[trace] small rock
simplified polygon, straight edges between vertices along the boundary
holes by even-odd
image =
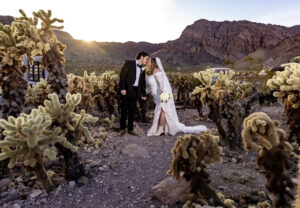
[[[17,177],[15,180],[16,182],[21,183],[23,182],[23,179],[21,177]]]
[[[236,158],[232,158],[232,162],[235,163],[237,163],[237,159]]]
[[[230,191],[230,189],[228,187],[224,186],[219,186],[217,187],[219,190],[226,191]]]
[[[50,195],[46,192],[45,192],[39,196],[42,198],[45,198],[49,196]]]
[[[83,177],[79,177],[81,178],[77,181],[79,185],[80,184],[85,185],[89,183],[89,178],[85,176],[81,176]]]
[[[1,179],[0,182],[0,188],[2,188],[4,186],[8,186],[11,181],[12,183],[12,179],[8,178],[4,178],[6,179]]]
[[[103,151],[102,156],[105,158],[109,157],[109,153],[108,152],[104,152]]]
[[[130,144],[126,146],[125,147],[122,151],[122,153],[131,157],[137,157],[148,158],[150,157],[148,151],[143,147],[137,144]]]
[[[52,179],[52,182],[57,185],[66,184],[69,182],[64,178],[62,177],[56,177]]]
[[[74,188],[76,184],[76,182],[74,181],[69,181],[69,187]]]
[[[62,185],[59,185],[56,190],[54,194],[54,196],[57,196],[62,189]],[[75,183],[74,180],[73,182]],[[70,182],[71,182],[71,181],[70,180]],[[74,184],[74,186],[75,186],[75,185]]]
[[[110,166],[106,165],[101,166],[104,168],[102,169],[108,170],[110,168],[108,167]]]
[[[236,180],[238,181],[237,182],[241,184],[246,184],[249,180],[245,178],[240,178]]]
[[[116,172],[113,173],[114,176],[117,176],[120,175]]]
[[[12,208],[20,208],[22,207],[18,204],[14,204],[13,203]]]
[[[40,195],[42,192],[40,189],[33,189],[32,193],[28,196],[31,196],[29,197],[33,199]]]
[[[115,165],[113,164],[108,164],[108,165],[111,169],[115,169]]]
[[[100,151],[98,150],[94,150],[92,154],[94,155],[98,155]]]
[[[298,179],[297,178],[293,178],[291,179],[293,183],[297,185],[298,183]]]
[[[41,204],[40,200],[39,200],[37,201],[36,201],[35,205],[38,206],[42,205]]]
[[[90,159],[89,159],[84,162],[87,164],[92,163],[94,161]]]
[[[40,202],[43,204],[46,204],[47,202],[47,198],[43,198],[43,200],[42,198]]]
[[[190,183],[183,178],[178,179],[180,180],[176,180],[171,177],[168,177],[152,188],[151,191],[154,197],[155,197],[165,204],[171,204],[175,203],[179,201],[182,195],[190,193]]]

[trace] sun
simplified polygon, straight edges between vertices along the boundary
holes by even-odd
[[[94,41],[96,40],[87,39],[82,40],[86,43],[96,42]]]

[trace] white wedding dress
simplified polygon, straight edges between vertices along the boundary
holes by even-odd
[[[165,112],[166,121],[166,125],[164,131],[165,135],[175,135],[179,132],[194,134],[198,134],[202,131],[207,131],[207,126],[201,125],[190,127],[184,125],[184,124],[180,123],[177,114],[175,105],[171,86],[161,63],[159,58],[155,58],[160,71],[153,75],[147,76],[146,82],[147,86],[151,93],[154,99],[156,106],[154,112],[154,117],[152,125],[147,134],[147,136],[151,136],[155,135],[158,129],[158,125],[161,109]],[[171,97],[167,103],[161,102],[159,96],[162,91],[165,91],[169,93]]]

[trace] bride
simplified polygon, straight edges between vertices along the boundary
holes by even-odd
[[[202,131],[207,131],[207,127],[203,125],[196,126],[192,127],[188,127],[181,123],[179,121],[177,114],[175,105],[171,86],[159,58],[151,58],[147,65],[148,67],[146,83],[154,99],[156,106],[154,112],[154,117],[152,125],[147,134],[147,136],[158,136],[163,133],[171,135],[174,135],[179,132],[187,133],[198,134]],[[170,94],[170,99],[166,102],[160,102],[160,92],[166,92]]]

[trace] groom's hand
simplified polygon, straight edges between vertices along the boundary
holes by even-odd
[[[141,96],[141,99],[145,101],[146,99],[146,97]]]
[[[124,95],[126,95],[126,90],[121,90],[121,94]]]

